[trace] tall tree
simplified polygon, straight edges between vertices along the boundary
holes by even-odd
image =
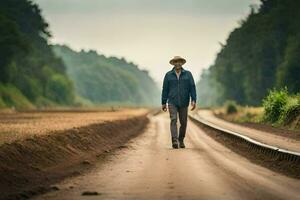
[[[64,64],[61,59],[57,58],[48,44],[48,40],[51,35],[49,31],[48,26],[41,14],[41,11],[36,4],[29,0],[11,0],[7,1],[0,1],[0,41],[1,45],[0,49],[1,53],[0,70],[1,70],[0,83],[13,85],[23,93],[31,102],[36,103],[50,101],[58,103],[69,104],[73,102],[73,87],[71,82],[66,75]],[[52,81],[59,75],[60,77],[60,81],[56,81],[57,86],[51,88],[56,88],[67,87],[63,90],[71,91],[67,93],[63,93],[58,90],[53,90],[49,93],[49,83],[53,86],[54,82]],[[61,79],[65,80],[63,85]],[[60,102],[57,97],[59,95]]]
[[[261,0],[260,8],[256,11],[253,8],[246,19],[241,22],[239,27],[232,31],[225,44],[217,56],[215,64],[210,67],[210,79],[217,82],[221,85],[222,95],[217,102],[223,102],[229,99],[236,100],[239,104],[259,105],[268,91],[274,87],[283,87],[287,86],[294,93],[300,92],[300,83],[299,85],[300,75],[299,70],[300,64],[299,59],[300,55],[299,51],[300,29],[299,15],[300,1],[294,0],[288,0],[284,1],[276,0]]]

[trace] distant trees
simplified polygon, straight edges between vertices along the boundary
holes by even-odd
[[[159,91],[157,86],[146,70],[140,70],[134,63],[128,63],[125,59],[121,59],[114,57],[107,57],[98,54],[93,50],[76,52],[66,46],[55,45],[53,48],[55,53],[63,59],[67,67],[67,72],[69,76],[74,82],[76,91],[80,96],[85,98],[96,104],[115,104],[113,103],[132,105],[155,105],[159,104]]]
[[[76,52],[64,46],[57,46],[53,47],[48,44],[48,40],[51,35],[47,24],[42,16],[39,7],[30,0],[4,0],[0,2],[0,107],[32,108],[38,106],[74,105],[78,105],[74,98],[83,100],[87,99],[94,103],[100,104],[111,103],[117,103],[137,105],[153,105],[159,103],[159,92],[156,83],[152,80],[147,71],[140,70],[137,66],[132,63],[128,63],[125,59],[120,59],[113,57],[108,58],[102,55],[98,55],[95,51],[83,52]],[[53,48],[57,54],[55,55]],[[68,69],[67,74],[66,65]]]
[[[61,59],[57,58],[48,44],[48,39],[51,35],[48,29],[48,25],[41,15],[39,7],[30,0],[11,0],[7,1],[0,1],[0,79],[1,91],[12,90],[19,90],[23,99],[27,99],[38,106],[40,100],[45,99],[50,102],[62,104],[72,104],[74,97],[74,91],[72,83],[66,75],[64,64]],[[11,106],[9,102],[4,98],[4,94],[15,94],[12,92],[0,92],[1,102],[7,106]],[[10,98],[14,98],[12,95]]]
[[[200,78],[198,82],[197,83],[197,101],[201,106],[210,107],[216,105],[220,105],[222,102],[223,93],[222,92],[222,88],[219,84],[218,82],[211,78],[211,74],[210,69],[205,69],[202,73]]]
[[[218,54],[214,64],[209,68],[209,72],[203,75],[210,89],[205,88],[206,85],[201,84],[202,79],[198,84],[200,101],[205,104],[205,96],[215,96],[214,104],[219,104],[229,100],[235,100],[240,104],[259,105],[270,89],[274,88],[282,88],[287,86],[290,92],[295,93],[300,92],[300,11],[300,1],[296,0],[288,0],[284,1],[278,0],[261,0],[261,7],[256,11],[253,9],[247,18],[241,22],[240,27],[236,28],[229,36],[226,43]]]

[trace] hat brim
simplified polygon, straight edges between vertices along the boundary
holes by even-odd
[[[174,65],[174,62],[180,60],[181,60],[184,65],[186,62],[187,61],[183,58],[176,58],[178,59],[173,59],[168,62],[172,65]]]

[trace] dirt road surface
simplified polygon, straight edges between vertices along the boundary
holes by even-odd
[[[168,114],[164,113],[153,117],[146,131],[139,136],[133,139],[127,144],[128,148],[124,148],[112,153],[106,162],[96,164],[92,170],[86,173],[76,177],[67,179],[57,185],[58,190],[34,198],[37,200],[50,200],[54,199],[67,200],[71,199],[75,200],[88,199],[163,199],[207,199],[211,200],[246,199],[284,199],[295,200],[300,199],[300,180],[294,179],[284,176],[252,163],[218,143],[204,133],[200,128],[190,121],[188,123],[186,142],[187,149],[172,149],[170,142],[169,123]],[[91,192],[92,196],[81,195],[84,192]]]
[[[209,110],[198,110],[198,115],[202,118],[210,122],[223,128],[237,132],[247,136],[256,140],[260,142],[274,146],[292,151],[300,152],[300,140],[298,140],[278,135],[273,134],[269,132],[259,130],[232,123],[216,117],[217,116],[214,116],[213,112]]]

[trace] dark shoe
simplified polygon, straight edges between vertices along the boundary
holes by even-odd
[[[174,149],[178,149],[178,143],[177,139],[172,139],[172,146]]]
[[[179,140],[179,144],[180,148],[185,148],[185,144],[184,144],[183,140]]]

